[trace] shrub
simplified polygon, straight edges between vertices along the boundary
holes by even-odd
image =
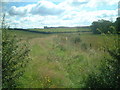
[[[82,43],[81,45],[81,49],[86,50],[88,49],[86,48],[88,48],[86,43]]]
[[[78,35],[74,35],[69,38],[71,38],[71,42],[75,44],[82,42],[81,41],[80,36]]]
[[[114,45],[110,47],[111,46],[108,46],[107,42],[104,46],[105,51],[107,51],[111,57],[112,58],[107,58],[103,57],[105,58],[101,61],[101,65],[99,69],[100,73],[98,73],[92,72],[87,79],[86,83],[86,87],[89,88],[120,88],[120,49],[119,45],[120,39],[118,34],[116,38],[115,37],[113,44],[114,42]]]
[[[18,82],[17,84],[18,79],[22,76],[25,70],[25,68],[28,62],[29,58],[29,50],[26,44],[25,43],[20,41],[20,39],[16,39],[18,38],[14,35],[12,35],[8,33],[8,29],[2,25],[2,33],[3,31],[2,36],[2,87],[5,88],[14,88],[18,86]]]

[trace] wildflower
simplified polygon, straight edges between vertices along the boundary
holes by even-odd
[[[49,80],[48,78],[48,82],[52,82]]]

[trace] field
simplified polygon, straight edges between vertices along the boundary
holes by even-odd
[[[86,27],[87,28],[55,28],[43,29],[29,29],[32,30],[38,31],[49,32],[68,32],[81,31],[90,31],[90,29]]]
[[[103,51],[102,48],[102,47],[105,43],[105,41],[111,45],[113,44],[110,38],[109,42],[104,35],[95,35],[90,32],[69,33],[55,34],[41,34],[28,32],[11,30],[12,31],[8,31],[12,34],[15,34],[24,41],[26,41],[30,49],[30,54],[31,60],[30,60],[25,72],[23,76],[19,78],[18,83],[20,84],[19,87],[28,88],[71,88],[69,87],[78,88],[83,88],[84,86],[85,81],[88,76],[88,74],[92,72],[96,72],[99,73],[98,69],[97,69],[100,65],[101,60],[105,58],[103,57],[109,58],[111,58],[110,57],[107,52]],[[112,38],[115,36],[110,36],[108,37]]]

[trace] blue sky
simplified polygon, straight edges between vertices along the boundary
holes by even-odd
[[[120,0],[30,0],[25,2],[25,0],[12,0],[12,2],[9,1],[11,0],[4,0],[2,1],[7,3],[5,5],[6,9],[3,11],[6,12],[6,18],[7,24],[11,26],[11,27],[26,28],[42,28],[45,26],[84,26],[91,25],[92,22],[98,20],[103,19],[115,21],[118,15],[118,1]]]

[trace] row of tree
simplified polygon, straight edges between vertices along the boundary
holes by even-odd
[[[107,21],[109,20],[105,20],[101,19],[103,20],[94,21],[91,26],[91,31],[92,29],[93,34],[98,34],[105,33],[106,34],[110,32],[111,33],[119,33],[120,31],[120,25],[119,27],[120,23],[120,17],[118,17],[115,22]]]

